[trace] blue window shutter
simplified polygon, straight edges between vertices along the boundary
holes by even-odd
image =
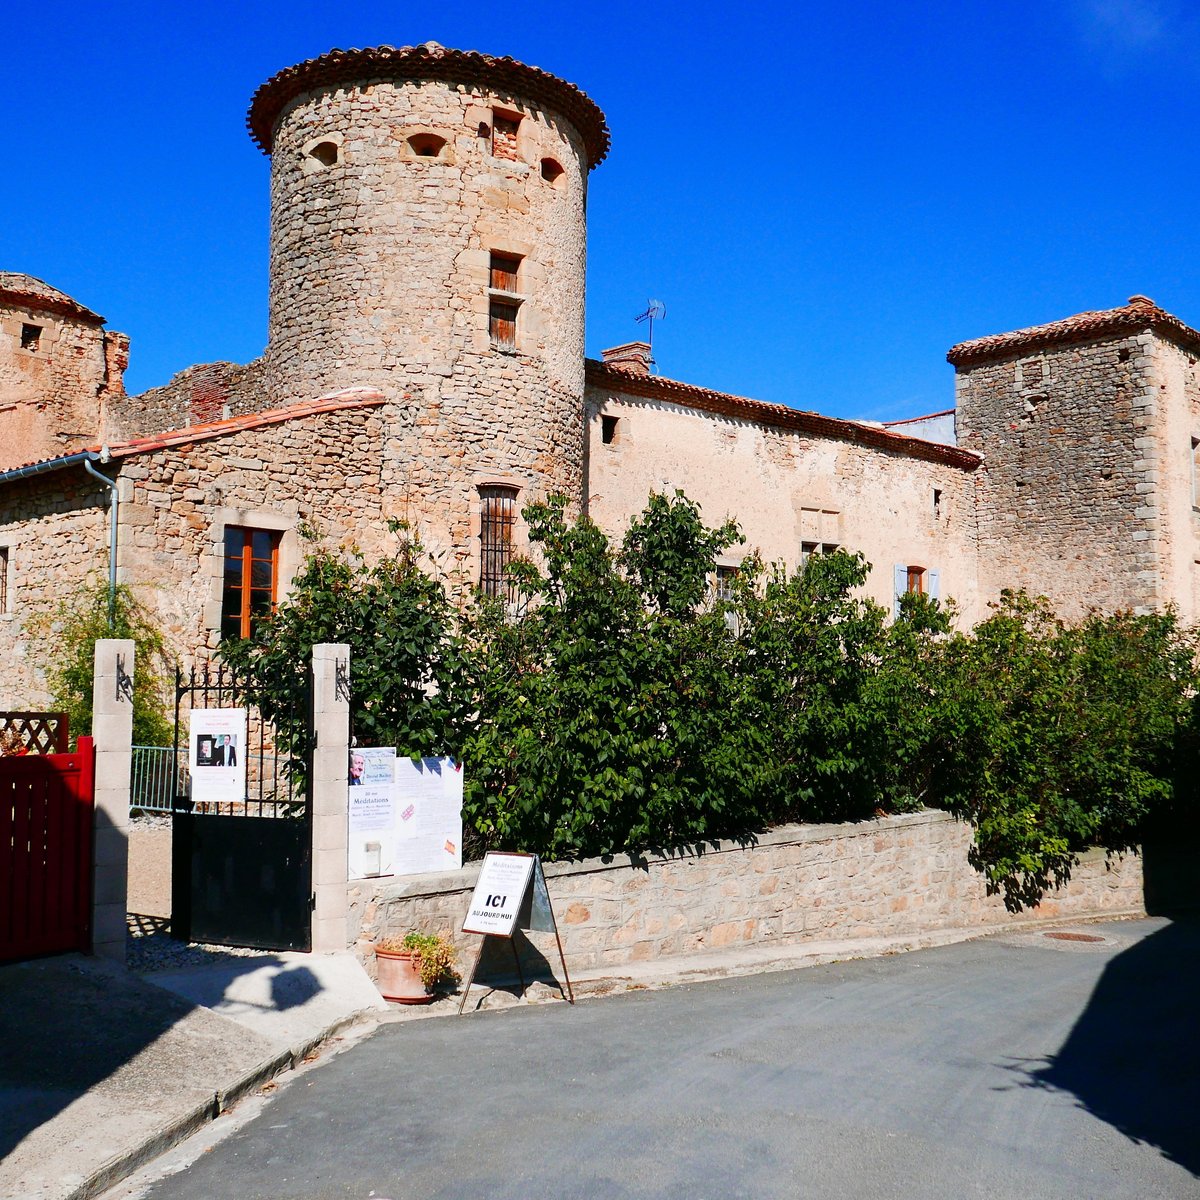
[[[931,568],[926,571],[926,592],[930,599],[940,600],[940,570],[935,568]]]
[[[907,591],[907,573],[908,569],[906,564],[896,564],[894,568],[894,597],[893,616],[895,620],[900,614],[900,604],[901,598]]]

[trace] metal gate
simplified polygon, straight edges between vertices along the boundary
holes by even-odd
[[[311,870],[311,812],[308,764],[281,751],[275,729],[244,702],[245,686],[228,668],[203,666],[176,677],[175,746],[179,783],[172,811],[172,934],[187,941],[283,950],[310,950],[313,901]],[[245,771],[244,796],[216,802],[197,797],[189,764],[197,759],[196,747],[189,745],[192,711],[248,708],[246,744],[240,748]]]
[[[76,753],[0,756],[0,961],[91,950],[93,814],[94,810],[94,745],[91,737],[80,737]]]

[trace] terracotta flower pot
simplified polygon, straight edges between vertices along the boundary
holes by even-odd
[[[392,951],[376,948],[377,972],[377,987],[383,997],[387,1000],[405,1004],[421,1004],[430,1003],[434,997],[432,992],[426,988],[420,977],[416,953],[410,950]]]

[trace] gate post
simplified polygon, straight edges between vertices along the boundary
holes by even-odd
[[[313,849],[312,856],[314,907],[312,926],[312,948],[314,952],[344,951],[348,945],[347,850],[350,649],[346,644],[321,644],[313,647],[313,743],[311,787]]]
[[[96,641],[94,651],[93,716],[92,730],[95,746],[95,787],[92,909],[93,955],[125,962],[127,917],[128,851],[132,749],[134,642],[129,639],[105,639]]]

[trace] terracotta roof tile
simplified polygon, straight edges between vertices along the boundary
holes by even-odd
[[[104,325],[105,319],[76,301],[65,293],[30,275],[13,272],[0,272],[0,303],[8,302],[35,310],[69,316],[88,324]]]
[[[961,449],[891,432],[883,428],[795,409],[785,406],[722,393],[658,376],[640,375],[589,359],[586,363],[586,380],[589,385],[621,393],[637,395],[814,436],[833,438],[916,458],[973,470],[982,460],[978,455]]]
[[[1006,356],[1046,346],[1093,340],[1113,335],[1123,335],[1149,329],[1188,349],[1200,350],[1200,334],[1144,296],[1132,296],[1127,305],[1113,309],[1085,312],[1051,323],[958,343],[947,352],[947,360],[957,366]]]
[[[107,448],[112,458],[128,457],[184,444],[212,439],[234,433],[266,427],[325,413],[361,408],[374,408],[386,403],[383,394],[373,388],[355,388],[341,391],[310,401],[299,402],[282,408],[257,412],[166,432],[162,434],[111,445]],[[98,451],[100,446],[88,447]]]
[[[608,153],[611,138],[603,112],[580,88],[550,73],[508,57],[494,57],[473,51],[454,50],[432,42],[417,46],[335,50],[279,71],[255,91],[245,122],[252,138],[268,155],[272,149],[275,125],[285,106],[302,93],[319,88],[369,79],[408,80],[436,80],[479,85],[493,93],[509,93],[544,105],[571,121],[584,140],[590,167],[596,167]]]

